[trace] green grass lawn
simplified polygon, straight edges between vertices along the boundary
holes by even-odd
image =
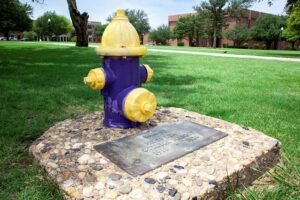
[[[141,61],[149,65],[156,71],[153,80],[144,86],[156,94],[159,106],[172,106],[179,107],[254,128],[280,140],[283,146],[283,153],[287,158],[282,161],[282,165],[276,170],[277,174],[274,178],[274,188],[271,190],[238,192],[230,193],[229,197],[256,199],[297,199],[300,195],[300,150],[299,146],[300,136],[300,63],[279,61],[271,61],[248,59],[240,59],[203,56],[155,53],[150,53]],[[46,130],[58,121],[90,112],[102,110],[103,101],[98,92],[93,91],[84,85],[82,79],[90,69],[101,65],[101,59],[95,55],[94,48],[81,48],[32,43],[0,42],[0,147],[0,199],[63,199],[54,183],[46,179],[43,170],[34,163],[28,152],[29,145]]]
[[[247,55],[258,56],[279,57],[296,58],[300,58],[300,51],[276,50],[271,50],[251,49],[247,49],[227,48],[221,48],[213,49],[215,48],[195,47],[187,47],[167,46],[155,46],[149,45],[148,48],[155,49],[177,50],[188,51],[200,52],[217,53],[223,54],[226,50],[226,54]]]

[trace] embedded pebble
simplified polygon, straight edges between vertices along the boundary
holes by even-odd
[[[155,184],[156,182],[156,180],[152,178],[145,178],[144,181],[149,184]]]
[[[71,179],[68,180],[63,182],[63,186],[64,188],[69,187],[74,185],[74,181]]]
[[[91,197],[93,193],[92,194],[93,188],[94,187],[90,186],[88,187],[84,187],[82,192],[85,197]]]
[[[83,155],[80,157],[79,157],[77,161],[81,164],[88,164],[90,157],[89,155],[85,154]]]
[[[105,185],[101,182],[97,182],[96,186],[95,184],[95,189],[100,190],[104,189],[105,187]]]
[[[190,198],[190,194],[188,192],[184,192],[181,197],[182,200],[189,200]]]
[[[174,168],[179,169],[184,169],[184,167],[179,165],[174,165]]]
[[[165,181],[166,177],[168,177],[168,173],[166,172],[161,172],[157,173],[155,177],[158,181],[163,182]]]
[[[133,189],[129,194],[130,197],[134,199],[141,199],[145,197],[145,193],[140,189]]]
[[[156,190],[157,188],[157,192],[158,190],[161,194],[165,189],[166,188],[162,185],[157,185]]]
[[[108,178],[113,181],[117,181],[121,179],[122,177],[122,175],[116,173],[112,173],[110,174],[109,174]]]
[[[49,159],[54,160],[56,160],[57,157],[56,154],[50,154],[50,155]]]
[[[107,190],[105,194],[106,197],[110,199],[115,199],[118,195],[117,191],[113,190]]]
[[[168,194],[173,197],[176,195],[177,191],[175,188],[172,188],[171,190],[170,188]]]
[[[132,191],[132,187],[128,184],[122,184],[119,188],[119,192],[122,194],[127,194],[131,192]]]

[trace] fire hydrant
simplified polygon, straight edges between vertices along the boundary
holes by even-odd
[[[101,93],[104,97],[104,124],[106,127],[123,128],[131,128],[138,127],[141,123],[146,121],[152,117],[156,109],[157,105],[155,95],[146,89],[140,87],[142,83],[150,81],[153,75],[153,70],[147,65],[139,65],[139,57],[144,56],[147,50],[145,47],[140,45],[140,40],[136,30],[129,21],[125,14],[124,10],[117,10],[116,15],[104,31],[101,46],[97,48],[97,54],[103,56],[103,67],[90,70],[87,77],[84,78],[84,83],[96,90],[101,90]]]

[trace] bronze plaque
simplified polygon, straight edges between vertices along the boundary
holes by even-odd
[[[182,121],[160,126],[159,126],[146,130],[134,135],[125,137],[98,145],[95,146],[95,149],[118,166],[133,176],[141,175],[162,165],[174,160],[222,138],[228,135],[227,134],[205,126],[187,121]]]

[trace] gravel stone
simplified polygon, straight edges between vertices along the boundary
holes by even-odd
[[[157,185],[157,187],[156,188],[158,192],[162,193],[165,189],[166,188],[162,185]]]
[[[131,185],[127,184],[122,184],[119,188],[119,192],[122,194],[127,194],[131,192],[132,190],[132,189]]]
[[[155,184],[156,182],[156,180],[152,178],[145,178],[144,181],[149,184]]]
[[[173,197],[176,195],[177,191],[175,188],[172,188],[171,190],[170,188],[168,194]]]
[[[50,154],[50,155],[49,159],[54,160],[56,160],[57,157],[56,154]]]
[[[247,141],[243,141],[243,143],[242,141],[243,145],[248,146],[250,146],[250,143]]]
[[[122,177],[122,175],[116,173],[112,173],[110,174],[109,174],[108,178],[113,181],[117,181],[121,179]]]
[[[174,169],[175,168],[180,170],[185,168],[184,167],[179,165],[174,165]]]
[[[92,194],[93,188],[94,187],[90,186],[88,187],[84,187],[83,190],[83,195],[86,197],[91,197],[93,193]]]

